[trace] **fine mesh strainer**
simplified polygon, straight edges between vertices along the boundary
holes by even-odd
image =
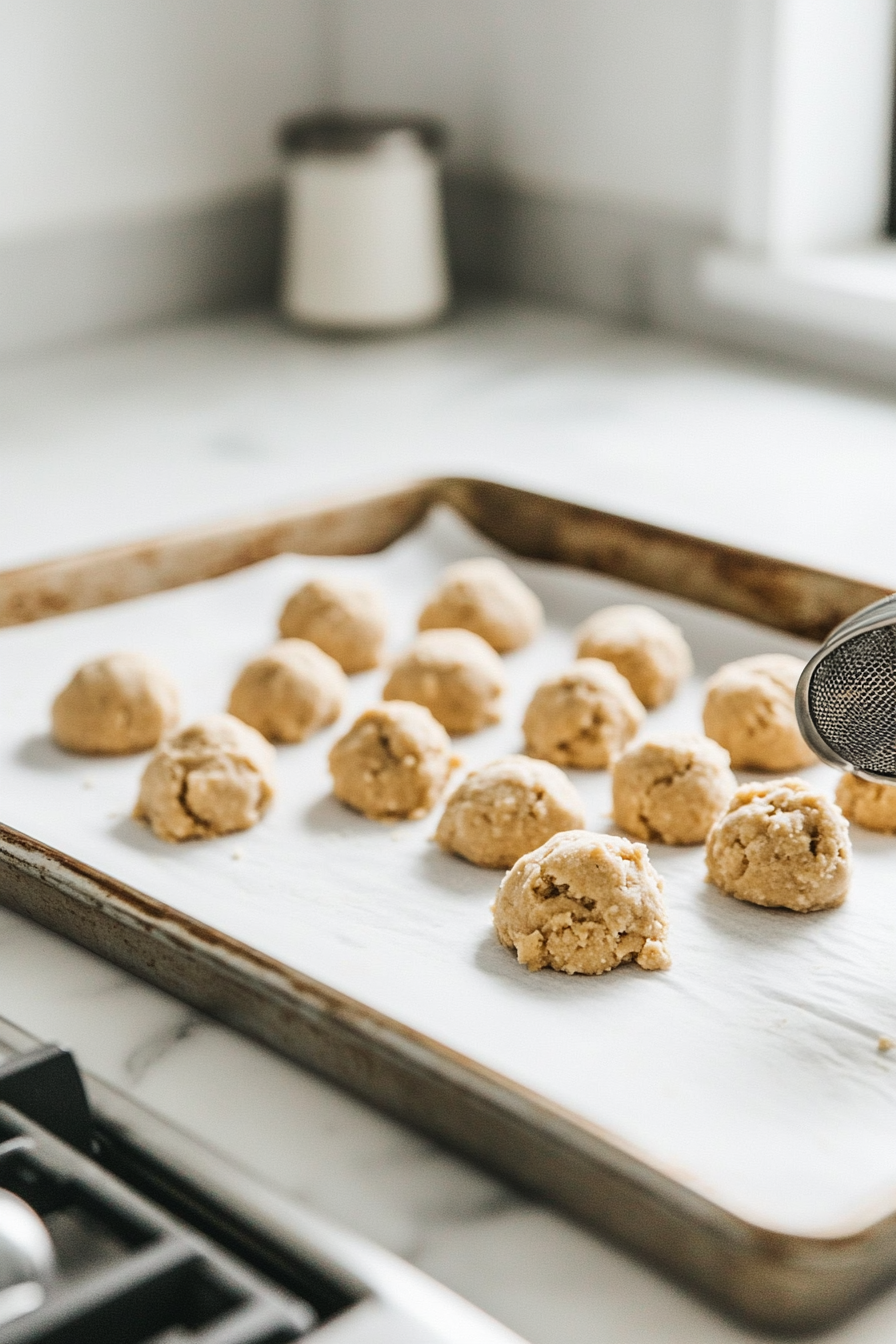
[[[896,783],[896,594],[872,604],[838,626],[803,670],[796,692],[796,711],[800,729],[809,746],[827,763],[874,781]]]

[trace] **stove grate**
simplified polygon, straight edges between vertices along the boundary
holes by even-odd
[[[41,1306],[0,1328],[1,1344],[288,1344],[303,1337],[319,1323],[322,1315],[304,1297],[288,1291],[205,1234],[170,1214],[90,1158],[56,1137],[23,1113],[29,1102],[27,1071],[33,1069],[34,1109],[40,1110],[49,1073],[57,1084],[69,1068],[59,1063],[60,1051],[43,1050],[15,1061],[16,1069],[0,1071],[0,1186],[24,1200],[44,1221],[56,1250],[57,1272]],[[72,1092],[69,1118],[63,1129],[84,1136],[82,1099]],[[98,1158],[114,1150],[113,1139],[100,1131],[92,1145]],[[65,1112],[64,1092],[54,1091],[54,1105]],[[12,1092],[23,1109],[11,1106],[2,1098]],[[242,1242],[251,1246],[252,1232],[244,1228]],[[327,1306],[335,1307],[338,1293],[335,1289]],[[119,1144],[118,1165],[126,1165]]]

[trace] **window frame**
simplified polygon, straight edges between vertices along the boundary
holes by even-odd
[[[697,290],[716,334],[891,380],[896,374],[896,242],[887,236],[891,206],[896,36],[896,0],[736,0],[736,33],[730,185],[724,244],[702,252],[697,263]]]
[[[730,243],[776,256],[835,248],[854,248],[876,243],[883,235],[889,202],[894,80],[894,0],[737,0],[731,169],[727,231]]]

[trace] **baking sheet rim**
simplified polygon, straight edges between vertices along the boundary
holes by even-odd
[[[768,1278],[760,1286],[760,1300],[717,1275],[722,1265],[698,1265],[677,1249],[651,1250],[644,1238],[612,1228],[610,1233],[730,1309],[762,1326],[792,1331],[823,1327],[857,1306],[882,1279],[896,1271],[896,1208],[867,1223],[860,1215],[820,1237],[760,1226],[733,1212],[675,1172],[667,1171],[616,1135],[391,1018],[34,839],[0,825],[0,865],[64,895],[80,906],[81,917],[68,918],[37,898],[0,890],[0,901],[154,982],[203,1009],[302,1063],[317,1068],[351,1090],[548,1198],[557,1192],[519,1172],[519,1163],[471,1143],[433,1119],[415,1117],[335,1069],[330,1069],[232,1011],[211,993],[184,982],[168,983],[151,962],[119,955],[96,930],[105,919],[111,930],[139,932],[156,948],[168,947],[194,971],[211,970],[223,983],[236,975],[272,1007],[337,1025],[363,1048],[389,1053],[410,1071],[427,1072],[470,1102],[473,1097],[534,1138],[537,1134],[669,1208],[721,1239],[731,1256],[747,1259],[773,1277],[775,1267],[801,1281],[774,1289]],[[497,483],[443,477],[296,513],[297,522],[328,531],[330,520],[344,516],[376,530],[368,554],[409,531],[437,502],[447,503],[486,534],[524,555],[585,566],[632,580],[630,557],[612,554],[621,534],[644,546],[655,535],[659,546],[698,547],[711,567],[718,567],[737,591],[737,562],[746,565],[745,590],[763,561],[796,588],[801,576],[837,601],[861,605],[886,591],[871,585],[746,552]],[[129,552],[139,562],[186,544],[194,573],[171,582],[171,568],[154,591],[244,566],[261,557],[246,544],[247,529],[270,533],[272,522],[258,519],[69,558],[0,575],[0,579],[39,586],[51,575],[118,569]],[[217,560],[207,576],[194,570],[204,537],[227,538],[229,528],[241,538],[235,562]],[[68,607],[57,601],[29,619],[121,600],[132,592],[115,594],[112,586]],[[594,545],[601,564],[590,554],[583,528],[590,516],[595,531],[618,523],[622,533]],[[568,1191],[555,1202],[598,1228],[607,1230],[607,1217],[575,1206]],[[541,527],[534,529],[530,550],[507,532],[540,515]],[[482,516],[497,503],[506,505],[499,527],[489,528]],[[768,622],[805,636],[809,628],[778,620]],[[653,583],[652,587],[700,601],[692,592]],[[289,514],[277,515],[278,536],[288,530]],[[829,596],[830,611],[812,620],[841,619]],[[573,537],[564,547],[563,525],[571,516]],[[747,591],[745,602],[753,610],[762,593]],[[719,609],[745,611],[726,602]],[[328,549],[301,553],[338,553]]]

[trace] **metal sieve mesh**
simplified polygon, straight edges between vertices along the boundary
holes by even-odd
[[[840,758],[860,770],[896,780],[896,627],[887,626],[855,635],[824,655],[812,673],[808,689],[808,711],[817,731]]]

